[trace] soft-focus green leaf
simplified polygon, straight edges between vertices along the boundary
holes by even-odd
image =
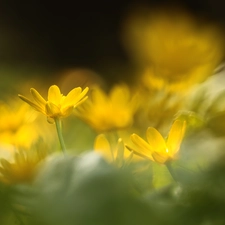
[[[166,166],[164,164],[162,165],[157,163],[153,163],[153,185],[155,188],[159,188],[171,184],[171,182],[174,182],[174,180]]]
[[[221,112],[208,119],[207,124],[207,125],[216,135],[220,136],[224,136],[225,134],[225,111]]]
[[[211,102],[211,103],[206,112],[207,117],[213,116],[214,115],[223,110],[224,110],[225,92],[223,89],[219,94],[218,93],[216,97],[214,97],[214,98]]]
[[[90,153],[79,157],[68,156],[64,157],[59,156],[53,158],[45,163],[38,175],[36,180],[33,185],[34,191],[32,196],[27,196],[27,201],[20,200],[28,207],[32,220],[32,225],[36,224],[47,225],[70,225],[74,224],[89,225],[111,225],[138,224],[141,220],[141,224],[149,224],[149,213],[147,205],[139,199],[133,196],[131,189],[131,181],[128,174],[117,169],[108,164],[98,155],[94,153]]]
[[[205,125],[205,121],[204,120],[201,116],[196,113],[192,111],[180,111],[175,117],[176,120],[186,121],[187,128],[187,132],[193,130],[195,130],[201,128]]]

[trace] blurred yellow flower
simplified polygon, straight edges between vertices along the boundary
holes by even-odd
[[[31,150],[26,150],[15,152],[15,154],[13,160],[9,160],[9,161],[5,159],[4,158],[0,159],[0,181],[5,183],[8,184],[14,184],[24,182],[31,182],[34,176],[36,168],[39,162],[41,162],[46,156],[46,152],[43,150],[39,150],[29,149]]]
[[[13,104],[16,102],[11,102],[14,103],[9,105],[4,103],[0,103],[0,145],[8,148],[9,147],[14,148],[11,146],[29,147],[38,139],[39,135],[36,128],[37,128],[34,122],[37,116],[34,112],[29,110],[28,106],[23,104]]]
[[[92,90],[90,98],[76,111],[76,115],[83,120],[98,132],[103,132],[116,129],[120,129],[125,128],[129,126],[133,123],[133,116],[137,108],[137,98],[131,96],[129,89],[126,85],[117,85],[113,87],[108,95],[99,88],[96,88]]]
[[[128,49],[131,53],[146,71],[143,76],[143,83],[151,89],[153,88],[160,89],[165,88],[182,91],[186,90],[196,83],[201,82],[210,75],[212,75],[217,66],[222,62],[224,55],[224,35],[218,26],[201,21],[193,17],[183,10],[175,10],[162,8],[150,10],[144,9],[132,14],[125,27],[126,31],[125,41]]]
[[[147,142],[140,137],[136,134],[132,134],[131,137],[132,142],[136,145],[137,149],[131,149],[128,145],[127,148],[132,151],[136,154],[143,157],[162,164],[166,163],[166,162],[175,158],[178,151],[179,151],[181,143],[183,139],[186,128],[186,122],[184,121],[176,120],[173,124],[170,130],[167,141],[162,136],[155,128],[151,127],[148,128],[146,134],[147,138]]]
[[[88,98],[84,95],[86,95],[88,91],[88,87],[87,87],[83,90],[79,87],[75,88],[69,92],[67,96],[64,96],[60,91],[59,87],[55,85],[53,85],[49,88],[48,93],[48,99],[47,101],[33,88],[30,89],[30,91],[34,100],[32,101],[21,95],[19,95],[20,98],[27,103],[33,107],[33,108],[42,113],[48,117],[48,121],[52,123],[52,121],[53,123],[55,118],[63,118],[68,116],[72,113],[73,109],[83,102]]]
[[[119,167],[121,167],[123,166],[125,162],[125,158],[127,159],[131,157],[132,153],[131,153],[126,149],[124,148],[124,144],[122,139],[120,137],[117,142],[118,143],[110,143],[107,139],[104,134],[101,134],[97,136],[94,143],[94,150],[99,153],[108,161],[113,163]]]

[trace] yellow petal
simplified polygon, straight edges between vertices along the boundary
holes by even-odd
[[[45,114],[45,113],[44,109],[40,107],[40,106],[26,98],[25,96],[19,95],[18,96],[18,97],[27,103],[31,106],[36,110],[44,114]]]
[[[124,107],[129,101],[130,95],[128,87],[126,85],[122,85],[120,86],[116,86],[111,90],[110,94],[110,98],[112,102],[112,104],[113,104],[117,105],[122,106]]]
[[[155,151],[152,155],[155,161],[161,164],[163,164],[168,160],[169,156],[165,154],[161,154],[156,152]]]
[[[87,93],[88,91],[88,87],[86,87],[82,92],[82,90],[79,86],[78,88],[74,88],[74,89],[70,91],[63,102],[63,107],[67,107],[71,105],[73,105],[73,106],[77,104],[80,100],[84,98],[84,97]]]
[[[58,117],[62,116],[59,114],[61,114],[60,110],[56,105],[51,102],[48,102],[46,105],[46,114],[50,117]]]
[[[167,146],[169,150],[169,153],[171,156],[172,157],[178,152],[182,141],[185,133],[186,127],[186,121],[184,121],[176,120],[173,124],[170,131],[169,136],[168,134]]]
[[[67,96],[65,98],[63,102],[63,106],[66,107],[69,105],[73,105],[76,104],[76,103],[78,100],[82,89],[80,87],[76,87],[78,88],[75,88],[69,92]]]
[[[40,95],[38,91],[37,91],[33,88],[31,88],[30,91],[34,99],[38,104],[39,106],[40,104],[40,107],[44,109],[46,102],[46,100]]]
[[[125,158],[129,158],[130,156],[133,157],[133,153],[134,154],[143,158],[149,159],[150,158],[145,155],[141,153],[139,152],[141,151],[138,151],[127,145],[125,145],[125,147],[129,152],[129,153],[128,157]],[[151,158],[152,161],[155,161],[153,160],[155,159]]]
[[[162,154],[166,154],[167,156],[167,147],[165,141],[161,135],[155,128],[151,127],[150,126],[147,130],[146,134],[148,142],[151,147],[152,152],[156,152]]]
[[[48,93],[48,101],[53,103],[58,106],[59,105],[61,101],[62,95],[58,86],[57,85],[53,85],[49,88]]]
[[[87,100],[88,96],[85,96],[85,97],[75,104],[74,107],[75,108],[81,104],[85,101]]]
[[[132,142],[139,148],[137,150],[133,150],[134,152],[135,153],[136,153],[140,155],[140,154],[154,161],[153,157],[152,156],[152,151],[150,146],[147,142],[137,135],[136,134],[132,134],[131,137]]]
[[[74,107],[73,105],[69,105],[68,107],[64,108],[61,109],[61,115],[62,117],[66,117],[70,115],[73,111]]]
[[[105,136],[106,135],[101,134],[97,136],[94,143],[94,149],[95,151],[100,153],[102,155],[107,159],[111,161],[113,160],[110,144],[109,143]]]
[[[87,93],[89,90],[89,88],[87,86],[81,93],[79,97],[80,97],[80,99],[84,98],[84,97]]]
[[[92,95],[90,96],[92,96],[92,100],[94,104],[104,105],[109,101],[107,95],[99,88],[97,88],[92,91]]]

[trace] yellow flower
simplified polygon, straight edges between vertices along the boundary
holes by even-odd
[[[150,88],[163,89],[167,87],[172,90],[177,90],[182,91],[186,90],[195,84],[204,80],[210,75],[212,75],[217,66],[222,62],[224,55],[224,39],[223,34],[219,28],[215,25],[205,23],[193,17],[184,11],[173,10],[164,8],[165,9],[145,10],[135,13],[127,23],[127,29],[126,44],[128,44],[129,49],[139,62],[142,63],[143,68],[147,68],[146,72],[143,77],[143,83]]]
[[[4,103],[0,103],[0,146],[8,147],[12,148],[16,146],[25,147],[27,148],[31,146],[38,138],[40,134],[38,133],[37,124],[33,122],[35,121],[37,116],[36,113],[30,111],[27,105],[21,104],[17,104],[17,102],[10,102],[10,105]]]
[[[12,160],[7,160],[3,158],[0,161],[0,181],[1,181],[7,184],[14,184],[24,182],[31,182],[34,176],[36,168],[39,162],[41,162],[46,156],[46,152],[42,150],[37,151],[33,149],[29,150],[26,150],[15,152],[14,159]]]
[[[166,141],[162,136],[155,128],[151,127],[148,128],[146,134],[147,138],[147,142],[140,137],[136,134],[132,134],[131,137],[132,142],[136,145],[137,149],[136,150],[132,149],[128,146],[127,147],[128,149],[133,151],[136,154],[143,157],[159,163],[163,164],[170,160],[175,159],[176,155],[178,152],[180,148],[181,143],[183,139],[186,128],[186,122],[184,121],[176,120],[173,124],[169,133],[168,138]]]
[[[33,88],[30,89],[30,91],[34,100],[32,101],[21,95],[19,95],[20,98],[27,103],[33,107],[33,108],[47,116],[49,122],[54,122],[55,117],[56,118],[63,118],[68,116],[72,113],[73,109],[87,99],[87,96],[85,96],[88,91],[88,87],[87,87],[83,90],[79,87],[75,88],[69,92],[67,96],[64,96],[60,91],[59,87],[55,85],[53,85],[49,88],[48,93],[48,99],[47,101]]]
[[[94,129],[99,132],[103,132],[115,129],[120,129],[125,128],[129,126],[133,123],[133,116],[136,110],[137,106],[137,102],[135,97],[131,97],[128,87],[125,85],[118,85],[113,87],[108,95],[101,90],[100,88],[96,88],[92,90],[91,97],[77,110],[76,115],[81,119],[88,123]]]
[[[118,143],[110,143],[107,139],[104,134],[101,134],[96,137],[94,145],[94,150],[102,155],[106,160],[115,164],[119,167],[121,167],[123,166],[125,162],[125,158],[127,159],[132,157],[132,155],[129,151],[124,148],[124,144],[122,139],[120,137],[117,142]]]

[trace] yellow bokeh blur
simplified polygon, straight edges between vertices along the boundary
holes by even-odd
[[[145,72],[140,76],[144,85],[152,89],[163,89],[167,88],[173,91],[185,91],[195,84],[204,80],[210,75],[212,75],[217,66],[222,62],[224,55],[224,35],[222,31],[217,25],[211,24],[199,18],[194,17],[182,9],[170,9],[165,8],[149,9],[145,8],[132,12],[125,23],[123,39],[126,47],[131,56]]]

